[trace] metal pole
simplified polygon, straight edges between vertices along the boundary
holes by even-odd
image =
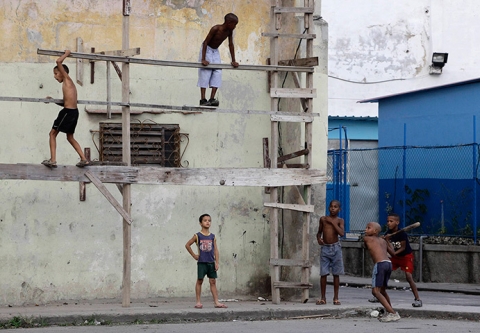
[[[403,154],[403,201],[402,214],[403,216],[401,224],[400,224],[402,229],[405,225],[406,219],[406,134],[407,126],[405,122],[404,125],[404,133]]]
[[[476,117],[474,114],[473,119],[473,149],[473,155],[472,153],[473,159],[472,163],[473,171],[473,224],[474,240],[474,244],[477,244],[477,173],[476,169],[477,159],[477,148],[478,146],[476,142],[477,141],[476,136]]]
[[[340,123],[339,128],[339,154],[340,162],[338,166],[339,166],[339,174],[338,172],[339,178],[339,189],[338,196],[334,199],[341,200],[342,200],[343,192],[343,185],[344,187],[343,180],[343,158],[342,131],[342,126]],[[343,217],[343,209],[340,213],[340,216]]]
[[[345,148],[342,154],[343,156],[343,189],[342,202],[342,206],[347,204],[347,189],[348,185],[347,180],[347,158],[348,138],[345,132]],[[343,217],[345,221],[345,232],[349,232],[350,231],[349,224],[349,216],[347,216],[347,211],[346,206],[345,207],[345,209],[341,211],[343,211]],[[346,131],[346,127],[340,126],[342,131],[345,127],[345,131]],[[349,200],[348,203],[349,205]]]
[[[419,275],[419,282],[423,282],[423,239],[429,237],[427,236],[420,236],[419,241],[419,268],[420,266]]]

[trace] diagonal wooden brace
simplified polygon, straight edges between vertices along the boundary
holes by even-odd
[[[128,224],[132,224],[132,220],[129,214],[124,209],[120,203],[116,200],[106,187],[94,174],[89,171],[88,170],[85,174],[86,177],[90,179],[90,180],[112,205],[120,214],[125,220]]]

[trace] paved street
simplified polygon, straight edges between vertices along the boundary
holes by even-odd
[[[356,333],[371,331],[375,327],[403,332],[407,329],[425,332],[479,332],[475,328],[480,327],[480,286],[468,284],[450,284],[418,283],[419,292],[423,302],[423,308],[412,308],[413,295],[410,290],[405,290],[406,282],[391,281],[391,286],[396,288],[388,290],[394,309],[399,312],[402,318],[399,323],[381,323],[369,316],[371,312],[381,304],[367,302],[371,295],[371,289],[364,287],[370,282],[369,278],[344,277],[340,291],[341,306],[332,305],[333,289],[332,285],[327,285],[327,305],[315,305],[316,294],[306,303],[295,301],[283,301],[279,304],[273,304],[269,301],[258,301],[257,297],[262,295],[224,299],[229,309],[215,309],[208,292],[203,299],[204,309],[194,309],[194,296],[186,298],[161,298],[133,300],[129,308],[122,307],[120,300],[64,301],[43,305],[0,307],[0,322],[5,324],[20,319],[24,322],[51,326],[46,328],[30,328],[29,332],[183,332],[189,331],[204,332],[228,331],[237,332],[251,331],[280,332],[312,332],[320,326],[334,332],[350,332],[353,328]],[[303,319],[292,320],[299,317]]]
[[[377,319],[361,318],[344,318],[342,319],[319,319],[297,320],[253,321],[239,321],[204,323],[175,324],[139,325],[117,326],[112,327],[100,326],[68,327],[53,327],[33,329],[19,329],[14,332],[57,333],[63,332],[68,333],[159,333],[167,332],[172,333],[191,333],[236,332],[234,333],[252,332],[275,333],[289,333],[293,332],[310,333],[327,332],[338,333],[351,332],[360,333],[383,332],[401,332],[410,331],[425,333],[441,333],[445,332],[466,333],[479,332],[479,322],[451,320],[413,319],[402,319],[398,322],[390,323],[380,323]]]

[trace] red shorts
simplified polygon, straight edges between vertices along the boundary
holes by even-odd
[[[392,271],[397,270],[395,269],[401,268],[402,271],[407,272],[412,274],[414,269],[414,258],[413,253],[411,253],[404,256],[395,256],[390,258],[390,259],[392,263]]]

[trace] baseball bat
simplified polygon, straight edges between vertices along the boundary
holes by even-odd
[[[403,228],[393,233],[386,235],[386,236],[390,237],[399,233],[403,231],[407,232],[408,231],[418,227],[421,225],[420,222],[416,222]]]

